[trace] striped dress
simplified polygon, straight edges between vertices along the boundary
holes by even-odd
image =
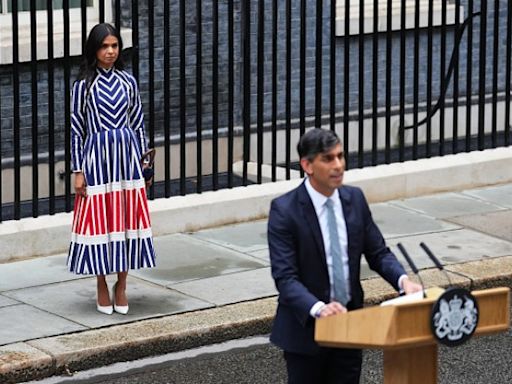
[[[146,147],[141,100],[135,79],[128,73],[114,68],[107,70],[98,67],[96,79],[88,87],[84,79],[75,82],[72,92],[71,153],[73,171],[82,171],[86,181],[86,197],[77,195],[75,199],[71,242],[67,260],[67,264],[70,271],[77,274],[103,275],[135,269],[155,266],[155,256],[144,180],[141,171],[141,155],[146,151]]]

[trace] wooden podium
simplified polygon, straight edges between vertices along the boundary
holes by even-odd
[[[436,299],[428,298],[413,302],[387,306],[378,306],[357,310],[344,314],[317,319],[315,327],[315,340],[322,346],[346,348],[378,348],[384,350],[384,384],[428,384],[437,383],[437,357],[438,349],[437,342],[432,333],[430,325],[430,318],[433,305]],[[483,335],[507,331],[510,325],[510,288],[494,288],[471,292],[478,302],[479,310],[479,321],[474,334]]]

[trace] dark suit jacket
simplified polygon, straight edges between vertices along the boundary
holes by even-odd
[[[279,295],[278,306],[270,339],[276,345],[289,352],[305,354],[316,354],[320,347],[314,341],[314,320],[309,313],[312,306],[320,300],[326,303],[330,302],[330,284],[322,235],[314,207],[303,182],[299,187],[272,201],[268,224],[268,238],[272,273]],[[348,251],[351,293],[351,309],[362,307],[364,298],[360,280],[360,256],[364,254],[371,269],[377,272],[394,287],[398,290],[398,278],[406,272],[387,246],[380,231],[374,222],[366,200],[361,190],[357,187],[343,186],[338,190],[341,199],[348,235]]]

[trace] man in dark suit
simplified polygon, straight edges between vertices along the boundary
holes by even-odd
[[[396,289],[409,293],[421,290],[421,286],[409,280],[403,267],[386,245],[380,231],[374,222],[364,195],[359,188],[342,185],[345,163],[342,145],[336,134],[330,130],[314,129],[303,135],[297,146],[301,167],[308,176],[299,187],[272,201],[268,225],[268,239],[272,273],[279,295],[279,301],[270,340],[284,350],[289,383],[359,383],[362,355],[361,350],[320,347],[314,340],[314,318],[339,314],[362,307],[364,298],[360,280],[360,260],[363,253],[371,269],[376,271]]]

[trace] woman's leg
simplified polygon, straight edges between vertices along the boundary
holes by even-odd
[[[111,305],[110,297],[105,275],[98,275],[97,278],[97,303],[101,306],[107,306]]]
[[[126,306],[128,305],[128,301],[126,295],[126,284],[128,273],[129,272],[120,272],[117,274],[118,278],[116,285],[116,289],[114,293],[115,297],[115,304],[118,306]]]

